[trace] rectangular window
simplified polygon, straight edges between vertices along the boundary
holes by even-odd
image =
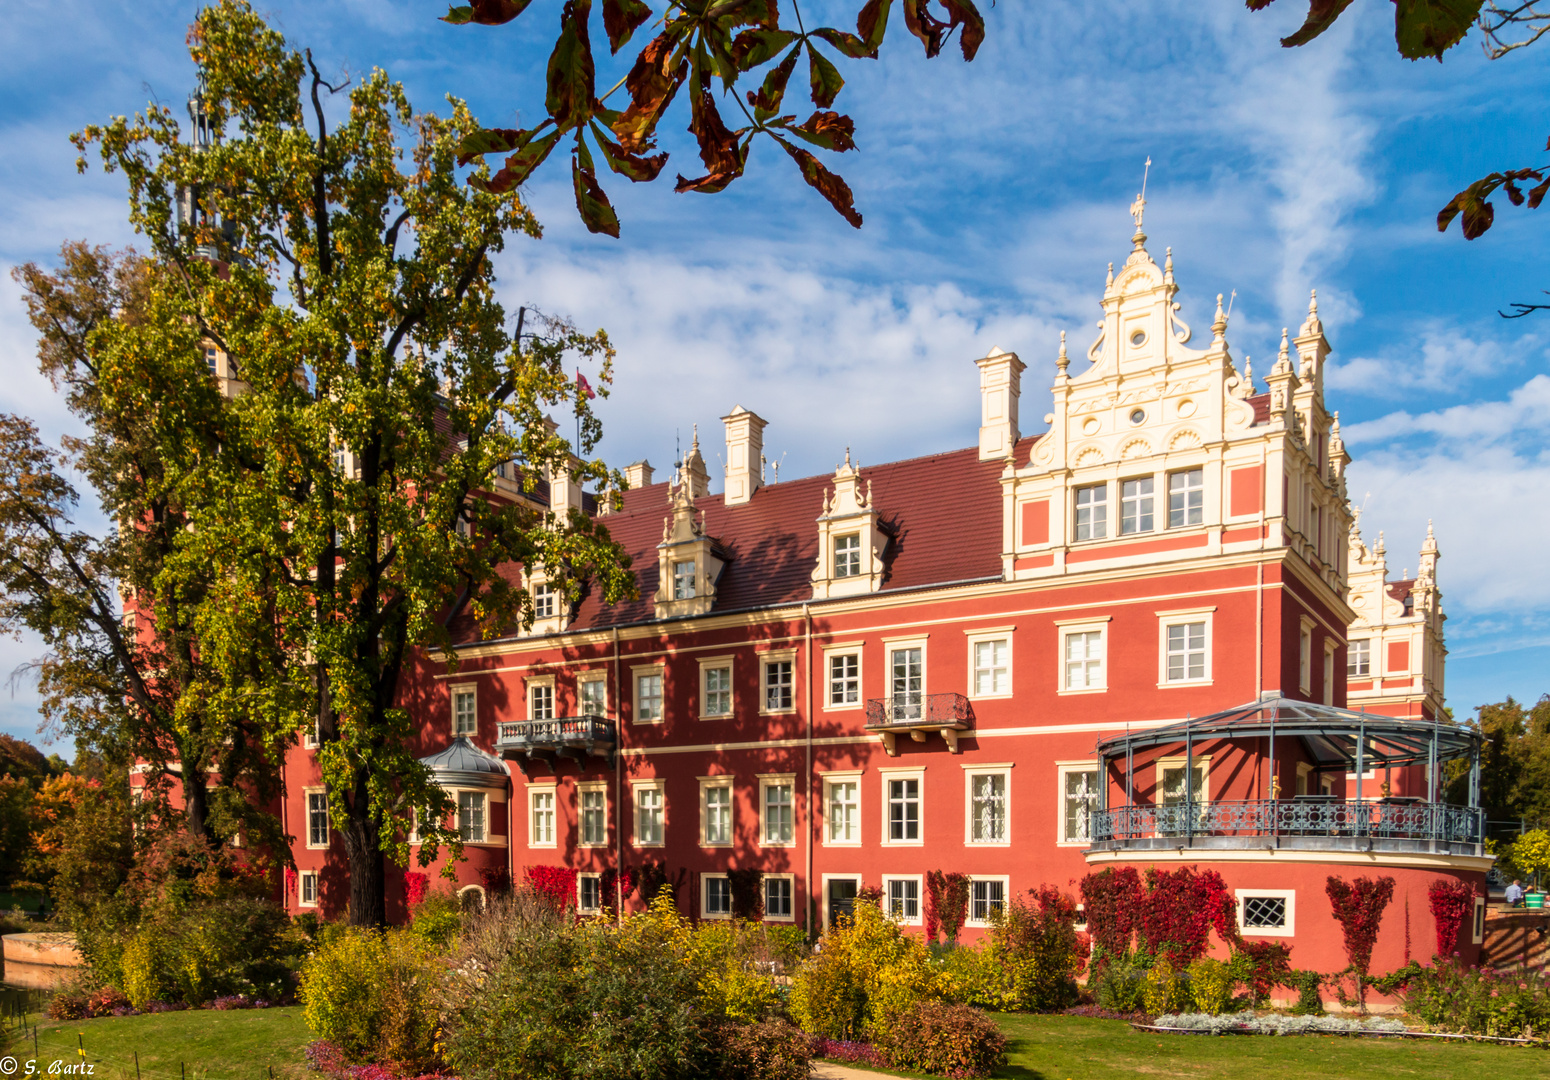
[[[1193,681],[1206,679],[1206,622],[1200,621],[1166,626],[1166,678],[1168,682]]]
[[[764,914],[767,919],[789,920],[793,918],[794,906],[793,899],[793,881],[791,877],[766,875],[763,882],[764,892]]]
[[[606,680],[601,678],[593,678],[581,681],[578,685],[580,713],[585,716],[607,717],[606,693]]]
[[[1121,535],[1154,531],[1154,506],[1153,491],[1154,481],[1151,476],[1124,481],[1121,485]]]
[[[663,677],[661,672],[648,674],[641,674],[636,676],[636,722],[653,722],[663,720]]]
[[[1331,643],[1326,645],[1323,658],[1322,672],[1323,694],[1322,700],[1325,705],[1333,705],[1335,692],[1335,647]]]
[[[827,782],[828,792],[827,837],[830,843],[860,843],[859,780],[837,780]]]
[[[308,792],[307,797],[308,821],[308,846],[313,847],[326,847],[329,843],[329,830],[327,796],[325,792]]]
[[[997,844],[1007,842],[1007,773],[982,773],[969,775],[970,793],[970,819],[969,842],[982,844]]]
[[[765,661],[764,671],[765,711],[770,712],[790,711],[793,706],[793,664],[791,660]]]
[[[788,845],[792,843],[794,834],[793,817],[793,784],[787,781],[763,783],[762,824],[761,834],[763,843],[767,845]]]
[[[1350,641],[1348,648],[1348,677],[1371,677],[1371,643],[1368,638]]]
[[[989,923],[993,913],[1004,910],[1005,903],[1006,881],[999,879],[973,879],[970,884],[970,900],[968,922],[983,925]]]
[[[678,600],[690,599],[695,597],[695,562],[691,560],[675,561],[672,568],[673,574],[673,599]]]
[[[606,791],[596,788],[589,788],[580,790],[580,800],[581,844],[585,846],[601,846],[607,844],[607,824]]]
[[[530,719],[537,721],[550,720],[554,719],[554,688],[552,684],[538,684],[530,687]]]
[[[205,347],[204,352],[205,358],[207,363],[208,373],[213,376],[218,374],[218,351],[213,347]]]
[[[319,899],[319,886],[320,874],[310,871],[303,871],[299,876],[299,905],[305,907],[314,907],[318,905]]]
[[[535,846],[553,846],[555,842],[555,791],[551,788],[541,790],[535,790],[530,793],[531,844]]]
[[[486,838],[486,809],[485,794],[481,792],[460,791],[458,795],[458,827],[461,840],[466,843],[483,843]]]
[[[973,683],[976,696],[989,696],[1010,694],[1009,667],[1009,641],[1005,639],[973,642],[973,654],[974,662]]]
[[[1183,806],[1186,802],[1185,779],[1186,771],[1183,762],[1161,765],[1158,772],[1161,789],[1161,804],[1165,807]],[[1197,759],[1193,767],[1188,800],[1192,808],[1192,816],[1196,828],[1205,820],[1207,795],[1206,780],[1207,764]],[[1169,815],[1160,812],[1158,830],[1164,833],[1184,832],[1186,816],[1179,812]]]
[[[730,666],[703,668],[704,686],[704,705],[703,714],[707,716],[723,716],[732,714],[732,670]]]
[[[664,841],[664,792],[660,786],[648,786],[642,785],[635,788],[636,821],[635,836],[637,845],[661,845]]]
[[[921,884],[918,878],[908,877],[904,878],[885,878],[884,912],[890,917],[902,923],[917,923],[920,919],[920,892]]]
[[[1247,936],[1268,937],[1293,937],[1295,932],[1296,898],[1295,890],[1255,889],[1236,891],[1238,921],[1243,934]]]
[[[842,654],[829,656],[829,705],[835,706],[859,703],[859,654]]]
[[[924,683],[923,674],[923,650],[918,647],[893,649],[890,655],[890,702],[889,719],[896,721],[919,719],[922,713]]]
[[[1067,632],[1064,636],[1064,689],[1077,690],[1104,687],[1103,630]]]
[[[1106,538],[1107,524],[1107,484],[1078,487],[1075,492],[1075,540],[1080,541]]]
[[[1062,810],[1061,843],[1086,843],[1092,841],[1091,822],[1093,813],[1099,809],[1099,783],[1100,775],[1097,769],[1073,769],[1063,772],[1061,786]]]
[[[1311,690],[1311,654],[1312,636],[1310,627],[1304,626],[1300,632],[1299,639],[1299,686],[1302,691],[1307,692]]]
[[[706,846],[730,845],[732,841],[732,791],[729,785],[706,786],[703,790],[703,823],[702,844]]]
[[[453,737],[474,736],[477,731],[476,704],[476,692],[472,689],[461,689],[453,691]]]
[[[603,903],[600,875],[579,875],[577,880],[578,894],[577,898],[579,911],[585,913],[594,913],[601,910]]]
[[[725,875],[704,874],[702,878],[704,891],[703,900],[703,913],[706,918],[729,918],[731,914],[731,897],[730,882]]]
[[[547,619],[554,618],[557,613],[557,599],[555,591],[547,584],[536,584],[532,591],[535,619]]]
[[[1171,473],[1168,478],[1169,486],[1169,529],[1203,524],[1203,469],[1196,468]]]
[[[834,578],[858,577],[861,572],[861,551],[859,533],[834,537]]]
[[[916,778],[888,779],[888,834],[890,842],[911,842],[920,840],[920,780]]]

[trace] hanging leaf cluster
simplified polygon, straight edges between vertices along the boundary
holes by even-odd
[[[681,90],[688,97],[689,130],[696,140],[705,174],[693,178],[677,175],[676,192],[718,193],[745,173],[751,142],[760,135],[772,139],[796,165],[802,178],[855,228],[863,223],[848,184],[812,151],[843,153],[856,149],[854,121],[833,108],[845,82],[834,59],[876,59],[896,0],[868,0],[857,14],[855,34],[826,26],[806,30],[795,0],[788,10],[797,27],[782,23],[782,0],[677,0],[666,7],[623,81],[599,99],[591,35],[593,0],[564,0],[558,37],[547,65],[546,119],[530,129],[481,129],[466,136],[458,149],[462,165],[491,154],[507,154],[500,170],[476,182],[492,192],[506,192],[525,182],[563,141],[568,141],[577,208],[589,231],[619,236],[619,218],[601,185],[589,137],[609,170],[634,182],[649,182],[661,175],[669,156],[657,146],[657,128]],[[971,0],[936,0],[940,14],[932,9],[933,0],[898,0],[905,26],[931,58],[939,55],[956,30],[963,59],[973,59],[985,37],[984,19]],[[640,0],[601,0],[601,22],[611,53],[617,55],[656,13]],[[532,0],[477,0],[451,9],[443,20],[455,24],[503,25],[519,17]],[[805,58],[811,113],[787,99],[789,80]],[[604,101],[622,87],[629,97],[623,109],[610,108]],[[722,113],[730,101],[739,115],[729,123]],[[758,89],[734,89],[744,76]]]

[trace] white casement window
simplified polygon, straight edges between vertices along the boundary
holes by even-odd
[[[792,711],[794,704],[794,662],[790,659],[766,659],[763,663],[763,711],[767,713],[786,712]]]
[[[207,346],[203,349],[209,374],[213,376],[218,374],[219,364],[219,354],[216,348]],[[336,461],[341,451],[336,448]],[[340,470],[342,473],[342,466]]]
[[[551,847],[556,845],[555,799],[556,795],[553,785],[531,790],[529,794],[530,845],[541,847]]]
[[[594,914],[602,910],[603,902],[600,874],[580,874],[577,878],[577,905],[579,913]]]
[[[1107,535],[1108,492],[1106,483],[1075,488],[1075,541],[1102,539]]]
[[[584,786],[578,785],[578,812],[580,827],[580,846],[604,846],[608,843],[607,825],[606,784],[589,784]]]
[[[765,874],[763,881],[764,918],[773,921],[794,921],[794,880],[791,874]]]
[[[884,775],[885,806],[885,842],[892,844],[919,844],[921,840],[921,812],[923,777],[919,775],[904,776]]]
[[[1337,646],[1332,642],[1326,642],[1324,650],[1322,672],[1323,693],[1322,700],[1324,705],[1333,705],[1335,693],[1335,661]]]
[[[826,818],[825,839],[827,844],[842,845],[855,845],[861,842],[860,783],[859,777],[840,778],[826,779]]]
[[[888,719],[894,721],[920,719],[924,711],[925,688],[924,671],[924,649],[918,646],[892,647],[889,652],[889,700]]]
[[[1121,482],[1121,535],[1154,531],[1154,478],[1149,476]]]
[[[1164,620],[1162,625],[1163,665],[1162,680],[1165,684],[1206,682],[1210,680],[1211,674],[1209,659],[1210,619],[1203,616],[1186,618],[1172,617]]]
[[[706,717],[722,717],[731,715],[733,711],[732,680],[732,665],[729,660],[703,661],[701,667],[702,686],[701,691],[701,716]]]
[[[634,676],[635,692],[635,710],[634,723],[654,723],[663,721],[663,671],[659,666],[647,669],[637,669]]]
[[[1311,788],[1312,766],[1306,763],[1298,762],[1296,766],[1295,795],[1304,796],[1312,793]]]
[[[973,926],[989,926],[994,912],[1004,911],[1009,878],[1003,876],[973,876],[970,882],[970,894],[967,924]]]
[[[1163,759],[1157,763],[1157,782],[1160,795],[1158,801],[1163,807],[1182,806],[1187,798],[1193,808],[1193,819],[1197,828],[1205,819],[1209,794],[1208,780],[1210,757],[1197,755],[1193,762],[1188,794],[1186,796],[1186,761],[1182,758]],[[1177,826],[1182,820],[1182,815],[1168,820]]]
[[[1299,635],[1299,687],[1304,693],[1311,692],[1312,622],[1304,617]]]
[[[1092,839],[1091,823],[1093,815],[1100,807],[1100,770],[1090,762],[1058,766],[1060,806],[1059,843],[1087,845]]]
[[[919,925],[921,921],[921,906],[922,878],[918,876],[884,876],[883,881],[883,895],[884,914],[898,922],[908,925]]]
[[[665,796],[662,781],[635,782],[634,789],[635,817],[635,842],[637,846],[660,846],[664,843],[665,823]]]
[[[474,686],[460,686],[452,689],[453,719],[453,737],[471,737],[477,733],[476,692]]]
[[[702,917],[708,919],[730,919],[732,910],[730,882],[726,875],[706,873],[701,875],[702,891],[701,903]]]
[[[555,690],[552,682],[529,684],[529,719],[536,721],[543,721],[555,719]]]
[[[1473,944],[1483,944],[1485,935],[1485,919],[1487,908],[1487,902],[1485,897],[1477,896],[1474,900],[1472,923],[1472,932],[1471,939]]]
[[[1064,691],[1080,691],[1106,688],[1105,663],[1105,628],[1092,626],[1063,628],[1061,649],[1062,665],[1061,686]]]
[[[533,586],[532,593],[535,619],[548,619],[556,617],[558,607],[557,592],[547,584],[540,583]]]
[[[763,846],[792,846],[794,842],[794,777],[787,775],[760,778],[761,794],[760,806],[761,814],[760,841]]]
[[[970,637],[972,673],[971,685],[974,697],[988,697],[1007,696],[1011,695],[1010,671],[1011,661],[1010,638],[1002,636],[983,638]]]
[[[967,815],[966,843],[979,845],[1001,845],[1009,842],[1009,773],[1005,768],[994,771],[976,771],[967,773]]]
[[[859,534],[847,534],[834,537],[834,578],[858,577],[861,572],[861,539]]]
[[[486,839],[486,797],[483,792],[459,791],[457,795],[458,809],[458,826],[460,838],[464,843],[483,843]]]
[[[1169,493],[1169,528],[1178,528],[1203,524],[1203,470],[1200,468],[1171,472],[1168,477]]]
[[[308,842],[307,846],[311,848],[326,848],[329,844],[328,801],[326,791],[307,791],[306,795],[307,811]]]
[[[303,734],[303,747],[306,749],[316,749],[319,745],[319,721],[314,717]]]
[[[320,875],[314,871],[302,871],[299,876],[299,891],[298,904],[302,907],[315,907],[319,905]]]
[[[1295,932],[1295,890],[1256,889],[1235,889],[1239,927],[1243,936],[1266,937],[1293,937]]]
[[[1349,642],[1348,649],[1347,667],[1348,677],[1355,678],[1360,677],[1365,678],[1371,676],[1371,643],[1369,639],[1359,639]]]
[[[457,535],[465,541],[471,539],[473,534],[473,530],[471,522],[460,513],[455,523],[455,528]],[[342,457],[338,460],[342,461]],[[340,467],[342,471],[342,463]]]
[[[593,678],[585,678],[578,682],[578,696],[581,715],[607,717],[607,683],[604,677]]]
[[[695,597],[695,569],[696,565],[694,560],[674,561],[672,566],[673,580],[673,599],[678,600],[691,599]]]
[[[829,707],[840,707],[860,704],[860,657],[858,653],[828,654],[828,691],[827,702]]]
[[[720,777],[701,779],[701,846],[728,846],[732,845],[733,825],[732,788],[729,780]]]

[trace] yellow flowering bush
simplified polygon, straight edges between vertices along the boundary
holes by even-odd
[[[794,1020],[809,1034],[840,1040],[869,1039],[886,1027],[889,1018],[923,1000],[939,996],[938,975],[923,939],[905,933],[873,903],[857,902],[853,917],[837,919],[823,938],[818,952],[798,969],[791,988],[790,1009]]]
[[[1218,1015],[1232,1010],[1236,977],[1229,964],[1207,957],[1202,957],[1192,962],[1187,969],[1189,993],[1196,1011],[1210,1015]]]
[[[433,1065],[436,1057],[437,1010],[436,995],[443,974],[432,947],[419,937],[402,929],[381,932],[353,929],[334,934],[317,948],[302,967],[299,994],[305,1021],[316,1036],[334,1045],[353,1061],[393,1062],[420,1073]]]

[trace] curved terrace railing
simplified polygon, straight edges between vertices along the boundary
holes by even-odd
[[[1125,806],[1092,812],[1089,826],[1094,850],[1275,847],[1338,850],[1438,851],[1453,854],[1481,854],[1483,850],[1483,810],[1476,808],[1409,800],[1347,801],[1319,798],[1302,798]]]

